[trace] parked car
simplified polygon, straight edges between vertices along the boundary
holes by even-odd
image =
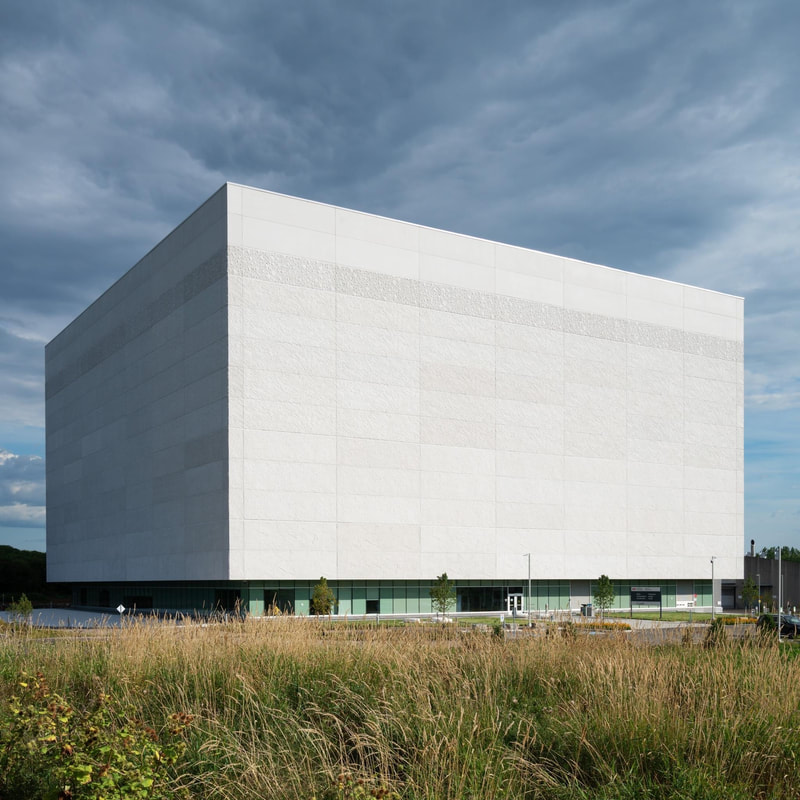
[[[781,614],[781,636],[787,638],[796,638],[800,633],[800,617],[788,614]],[[757,621],[757,627],[763,631],[776,631],[778,614],[762,614]]]

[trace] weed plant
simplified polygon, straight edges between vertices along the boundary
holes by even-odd
[[[800,795],[800,684],[794,650],[783,650],[771,640],[733,641],[720,635],[711,648],[690,644],[638,644],[623,633],[601,636],[543,636],[506,640],[487,632],[459,631],[455,626],[349,627],[322,620],[287,617],[212,625],[138,622],[97,635],[39,638],[18,630],[0,640],[0,714],[6,714],[21,674],[41,672],[47,682],[79,715],[96,706],[99,691],[115,716],[136,708],[137,723],[162,731],[175,714],[191,715],[181,760],[169,767],[170,780],[196,798],[301,800],[379,796],[419,800],[583,799],[750,798],[793,798]]]

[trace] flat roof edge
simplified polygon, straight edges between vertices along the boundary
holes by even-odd
[[[272,190],[229,181],[223,186],[230,186],[268,194],[293,200],[359,214],[381,220],[409,225],[422,229],[449,234],[493,245],[513,248],[529,252],[560,258],[574,263],[617,272],[644,277],[653,280],[741,300],[746,300],[743,296],[695,285],[612,266],[597,263],[559,254],[464,233],[430,226],[418,223],[324,202]]]

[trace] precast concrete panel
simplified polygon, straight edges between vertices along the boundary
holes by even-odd
[[[241,345],[234,345],[244,372],[240,439],[282,437],[279,450],[261,449],[235,470],[268,488],[243,487],[241,579],[287,576],[312,579],[320,574],[337,579],[425,579],[445,571],[462,579],[500,579],[521,572],[524,552],[532,552],[533,578],[590,579],[605,571],[622,579],[660,574],[665,563],[678,578],[706,577],[712,554],[718,567],[738,574],[742,534],[738,456],[741,398],[737,391],[742,355],[742,300],[716,293],[550,255],[232,186],[243,215],[243,238],[229,248],[229,271],[241,309],[231,308],[231,318],[241,320]],[[712,384],[696,385],[702,374]]]

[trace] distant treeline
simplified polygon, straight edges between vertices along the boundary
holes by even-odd
[[[46,584],[46,554],[39,551],[21,550],[7,545],[0,545],[0,600],[4,606],[24,592],[30,598],[49,598],[54,599],[69,595],[69,588],[60,584]]]
[[[782,561],[796,562],[800,562],[800,550],[794,547],[783,546],[780,549]],[[758,556],[769,559],[777,559],[778,555],[778,547],[763,547]]]
[[[22,592],[44,592],[46,588],[46,558],[45,553],[37,551],[21,550],[5,545],[0,545],[0,591],[6,594],[14,594]]]

